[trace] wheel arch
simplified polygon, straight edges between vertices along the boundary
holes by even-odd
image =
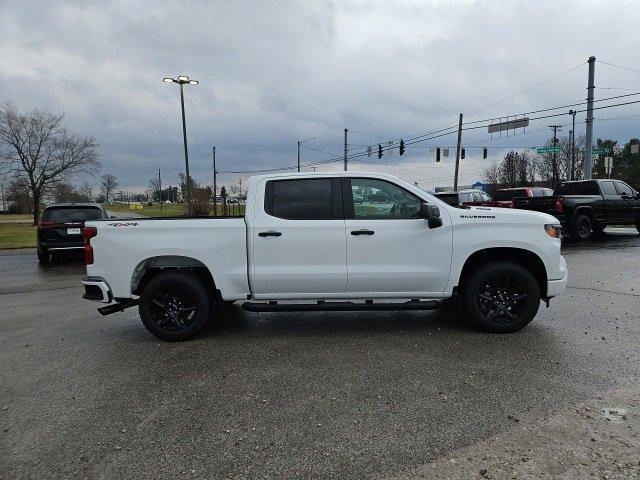
[[[589,206],[579,206],[575,208],[573,213],[571,221],[573,224],[580,215],[584,215],[588,216],[593,224],[596,222],[596,218],[595,213],[593,208]]]
[[[178,255],[161,255],[148,258],[139,262],[136,266],[131,276],[131,293],[135,295],[140,295],[146,284],[153,278],[159,274],[171,270],[179,270],[189,272],[201,279],[209,289],[219,297],[219,295],[213,275],[209,268],[201,261],[193,257]]]
[[[542,299],[547,295],[547,283],[548,279],[545,265],[542,259],[533,251],[521,248],[513,247],[492,247],[478,250],[471,254],[466,260],[463,266],[460,277],[457,290],[460,291],[464,286],[465,282],[474,270],[485,264],[497,261],[510,261],[519,265],[531,271],[539,286]]]

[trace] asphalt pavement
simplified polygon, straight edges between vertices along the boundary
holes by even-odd
[[[533,323],[518,333],[507,335],[484,334],[472,329],[454,306],[430,313],[419,312],[248,314],[235,306],[196,340],[174,344],[159,342],[142,327],[135,309],[103,318],[96,311],[97,304],[81,300],[83,267],[79,257],[65,257],[50,265],[39,267],[34,250],[0,251],[0,478],[374,478],[430,476],[430,465],[455,462],[459,455],[499,438],[515,439],[525,425],[544,426],[592,398],[605,402],[617,391],[637,392],[640,369],[640,281],[640,236],[632,230],[615,229],[594,242],[563,246],[571,274],[566,293],[541,310]],[[476,471],[479,479],[490,474],[485,469]]]

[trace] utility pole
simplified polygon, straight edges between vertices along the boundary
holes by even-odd
[[[217,180],[216,157],[216,147],[214,146],[212,147],[213,169],[213,196],[214,212],[214,216],[217,215]]]
[[[301,143],[298,139],[297,144],[297,171],[300,172],[300,147]]]
[[[455,169],[454,184],[454,191],[458,190],[459,167],[461,148],[461,142],[462,128],[463,114],[460,112],[459,117],[458,134],[457,138],[456,157]]]
[[[161,213],[163,209],[162,200],[162,189],[161,176],[161,172],[159,168],[158,171],[159,189],[159,195],[160,209]]]
[[[594,83],[596,57],[592,56],[588,60],[588,83],[587,92],[588,90],[587,103],[586,132],[585,147],[584,176],[585,179],[592,179],[593,161],[592,152],[593,130],[593,112],[594,92],[595,88]]]
[[[559,180],[558,168],[557,161],[557,154],[554,150],[553,157],[552,170],[553,184],[555,185]],[[553,129],[553,147],[556,148],[558,140],[557,139],[557,131],[561,129],[562,125],[550,125],[549,128]]]
[[[575,117],[577,112],[574,110],[570,110],[569,113],[572,117],[572,130],[571,143],[572,147],[571,158],[571,167],[568,171],[568,180],[572,180],[574,175],[575,163]]]
[[[3,213],[6,213],[5,199],[4,196],[4,188],[3,184],[0,184],[0,188],[2,200],[2,203]]]
[[[347,160],[348,148],[347,139],[348,129],[345,128],[344,131],[344,171],[347,171]]]

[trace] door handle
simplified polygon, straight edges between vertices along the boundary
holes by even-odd
[[[270,231],[260,232],[259,231],[258,236],[263,237],[267,237],[271,236],[274,237],[278,237],[282,235],[282,233],[277,231],[271,230]]]
[[[362,229],[360,230],[354,230],[350,232],[352,236],[353,235],[367,235],[369,236],[374,234],[375,232],[371,230]]]

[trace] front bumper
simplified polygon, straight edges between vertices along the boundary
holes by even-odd
[[[548,280],[547,285],[547,293],[546,297],[551,298],[561,294],[565,289],[568,279],[568,272],[567,268],[566,261],[562,255],[560,257],[560,267],[559,269],[563,274],[562,278],[558,279]]]
[[[110,286],[102,277],[92,276],[86,276],[82,278],[82,283],[85,288],[85,293],[83,294],[83,298],[88,300],[97,301],[104,303],[109,303],[113,301],[113,297]]]

